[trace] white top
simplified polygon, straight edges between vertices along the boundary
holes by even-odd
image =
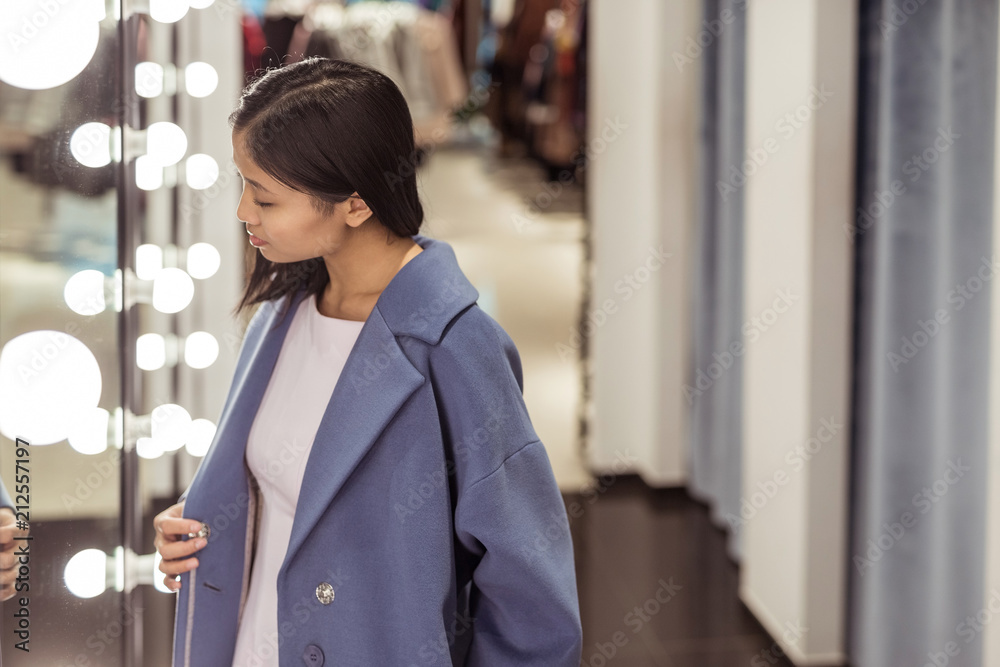
[[[246,601],[238,632],[233,667],[278,667],[277,575],[286,554],[300,488],[311,447],[336,383],[364,322],[323,316],[317,309],[315,294],[302,300],[294,315],[273,372],[250,431],[246,451],[246,460],[261,489],[260,527]]]

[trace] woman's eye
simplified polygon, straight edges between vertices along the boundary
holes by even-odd
[[[273,205],[270,203],[264,203],[254,199],[253,202],[256,205],[262,208],[267,207]]]

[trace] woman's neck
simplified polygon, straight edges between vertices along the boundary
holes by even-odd
[[[391,237],[391,241],[387,246],[384,233],[363,238],[356,236],[336,254],[324,258],[330,280],[317,302],[320,313],[325,316],[358,321],[366,321],[381,293],[400,269],[409,261],[422,251],[421,247],[409,237],[399,238]]]

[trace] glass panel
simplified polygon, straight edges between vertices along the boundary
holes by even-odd
[[[115,1],[19,2],[4,6],[0,22],[0,207],[0,480],[29,526],[28,539],[13,541],[16,548],[28,547],[17,591],[2,603],[3,624],[0,647],[6,665],[122,664],[122,638],[132,619],[124,603],[116,563],[120,534],[121,397],[117,292],[120,148],[119,12]]]

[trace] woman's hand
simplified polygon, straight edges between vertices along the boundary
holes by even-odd
[[[164,585],[173,591],[181,589],[181,582],[174,577],[199,565],[196,557],[181,559],[192,554],[207,545],[207,540],[201,537],[184,541],[181,537],[201,530],[200,522],[182,518],[184,502],[180,502],[163,511],[154,518],[154,526],[156,534],[154,545],[162,559],[158,568],[165,574]]]
[[[29,535],[29,530],[17,528],[15,515],[12,509],[8,507],[1,507],[0,512],[0,601],[10,599],[15,593],[14,587],[18,570],[18,566],[16,553],[18,542],[14,537],[23,537]]]

